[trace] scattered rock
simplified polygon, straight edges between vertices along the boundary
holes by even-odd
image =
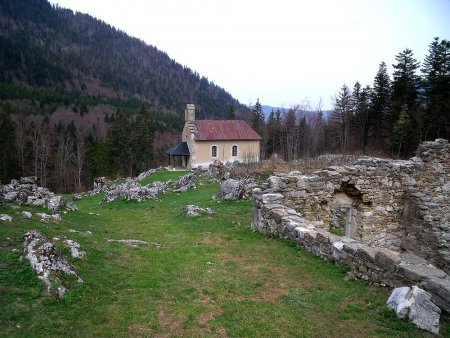
[[[140,245],[153,245],[159,247],[161,246],[161,244],[156,242],[147,242],[142,240],[128,239],[115,240],[111,239],[107,239],[108,242],[114,242],[123,243],[131,246],[136,247]]]
[[[72,240],[64,240],[63,243],[64,243],[70,247],[71,251],[71,256],[74,258],[83,258],[86,254],[86,252],[82,251],[79,250],[80,246],[80,244]]]
[[[195,180],[197,176],[197,172],[193,172],[179,178],[178,183],[178,192],[184,192],[191,188],[195,188]]]
[[[210,215],[214,214],[214,210],[211,208],[203,208],[193,205],[187,205],[182,208],[182,210],[186,216],[192,217],[196,217],[201,215],[199,214],[205,214]]]
[[[402,287],[394,289],[388,300],[387,304],[389,308],[395,310],[398,318],[409,321],[421,329],[431,332],[435,334],[439,334],[439,320],[441,311],[439,307],[434,304],[431,300],[431,294],[415,286],[410,287]]]
[[[212,178],[217,178],[221,176],[223,176],[224,167],[223,163],[218,160],[215,160],[214,162],[210,164],[208,169],[209,173]]]
[[[74,202],[82,199],[84,197],[80,194],[74,193],[72,195],[72,201]]]
[[[92,232],[90,231],[84,231],[86,232],[79,231],[72,229],[67,230],[72,233],[79,233],[83,235],[92,235]]]
[[[28,219],[30,219],[32,217],[32,213],[27,211],[22,211],[21,217],[23,220]]]
[[[56,213],[60,211],[66,206],[68,202],[66,198],[62,196],[54,196],[56,197],[52,197],[48,202],[48,206],[47,204],[48,209],[54,213]]]
[[[58,222],[62,222],[63,220],[61,216],[59,215],[61,214],[54,214],[49,217],[54,221]]]
[[[36,184],[37,180],[33,175],[29,177],[23,177],[18,180],[13,179],[10,184],[0,186],[0,198],[5,200],[5,201],[14,203],[17,205],[26,204],[34,206],[47,206],[53,213],[63,209],[68,201],[63,196],[57,196],[46,188],[40,187]],[[15,207],[15,205],[11,205],[11,207]]]
[[[47,220],[51,218],[51,215],[44,213],[36,213],[35,215],[40,218],[44,220]]]
[[[66,207],[67,210],[70,211],[77,211],[78,209],[78,207],[72,202],[67,202]]]
[[[220,200],[237,200],[242,199],[242,198],[244,194],[244,186],[242,182],[238,180],[233,179],[229,179],[222,182],[219,193],[218,192],[217,199]]]
[[[76,273],[73,266],[69,264],[59,251],[56,246],[37,231],[31,231],[24,234],[24,255],[29,261],[33,269],[46,286],[46,289],[49,294],[56,294],[61,298],[67,289],[60,283],[64,273],[76,276],[78,282],[82,283],[83,281]]]
[[[0,220],[3,221],[8,222],[12,222],[12,219],[14,219],[10,216],[6,214],[0,214]]]

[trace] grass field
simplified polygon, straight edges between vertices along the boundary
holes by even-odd
[[[0,210],[15,217],[13,224],[0,222],[0,336],[18,336],[123,337],[128,336],[169,337],[226,336],[235,337],[281,337],[294,336],[335,337],[398,336],[403,337],[426,336],[423,332],[415,329],[409,324],[400,321],[384,306],[390,290],[369,286],[359,281],[345,279],[346,269],[322,261],[285,241],[269,238],[249,230],[251,201],[216,202],[211,198],[218,192],[218,185],[204,181],[197,184],[197,188],[181,194],[169,193],[156,200],[141,203],[121,201],[100,205],[101,195],[77,201],[79,211],[62,215],[64,222],[45,224],[34,218],[27,221],[17,220],[21,210],[37,211],[42,209],[26,207],[15,211],[6,206]],[[65,278],[69,290],[62,300],[44,295],[43,285],[32,271],[28,262],[20,259],[24,233],[28,230],[37,230],[49,238],[74,239],[88,255],[82,259],[72,259],[61,241],[54,242],[68,258],[84,281],[81,285],[73,278]],[[180,210],[185,204],[193,204],[203,207],[212,207],[216,213],[211,217],[186,218]],[[134,239],[148,241],[149,245],[132,246],[107,240]],[[164,180],[176,178],[173,172],[160,172],[149,180]],[[448,318],[443,320],[441,330],[445,336],[450,336]]]

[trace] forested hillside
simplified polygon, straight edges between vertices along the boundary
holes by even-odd
[[[66,191],[82,188],[83,182],[88,185],[96,175],[130,175],[149,166],[161,164],[166,160],[164,150],[179,141],[186,103],[195,103],[197,116],[201,118],[224,118],[232,111],[234,115],[243,116],[249,111],[223,89],[173,60],[165,53],[93,17],[50,5],[46,0],[1,0],[0,5],[0,80],[1,148],[0,180],[4,182],[18,175],[32,174],[37,176],[43,185],[48,185],[53,189]],[[133,143],[139,135],[138,124],[144,115],[152,138],[146,137],[147,143],[138,145]]]
[[[182,66],[173,60],[165,53],[104,23],[86,14],[74,13],[70,10],[52,7],[46,0],[1,0],[0,5],[0,78],[2,82],[49,88],[55,91],[68,93],[81,96],[101,96],[118,99],[132,97],[145,101],[149,106],[163,112],[182,112],[187,101],[196,103],[199,115],[211,114],[224,117],[231,106],[239,107],[239,103],[224,90],[188,68]]]

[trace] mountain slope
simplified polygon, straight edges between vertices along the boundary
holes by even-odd
[[[200,117],[224,117],[231,107],[235,109],[245,109],[242,105],[223,89],[210,82],[205,78],[172,60],[167,54],[100,21],[86,14],[74,13],[70,10],[51,6],[46,0],[1,0],[0,5],[0,82],[25,86],[46,88],[80,97],[86,96],[105,97],[115,99],[134,98],[148,103],[150,108],[163,112],[182,113],[186,102],[195,102]]]

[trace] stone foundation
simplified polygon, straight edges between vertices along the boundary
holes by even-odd
[[[433,142],[426,142],[420,145],[417,156],[408,161],[398,161],[366,157],[360,159],[352,166],[333,166],[307,177],[298,172],[270,177],[267,183],[253,192],[252,229],[291,240],[304,249],[329,261],[348,265],[356,276],[368,281],[393,287],[404,285],[419,285],[433,295],[433,301],[446,311],[450,312],[450,224],[450,182],[449,178],[450,156],[450,146],[447,140],[439,139]],[[346,236],[341,237],[330,233],[329,228],[333,229],[341,227]]]

